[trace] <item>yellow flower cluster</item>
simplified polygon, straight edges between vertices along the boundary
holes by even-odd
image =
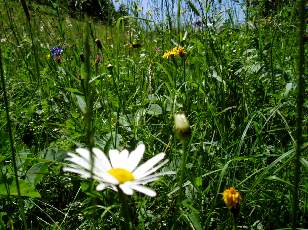
[[[170,49],[172,50],[167,51],[163,54],[163,58],[168,59],[169,59],[173,58],[177,56],[184,57],[186,54],[186,52],[184,48],[182,47],[176,47],[174,48]]]
[[[223,195],[223,199],[226,205],[229,209],[234,208],[238,208],[241,200],[241,196],[239,192],[233,187],[231,187],[229,188],[224,190]]]

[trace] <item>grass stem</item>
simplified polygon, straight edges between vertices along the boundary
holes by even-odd
[[[298,219],[299,199],[300,171],[300,163],[301,149],[303,144],[302,127],[303,119],[303,115],[304,93],[305,93],[304,86],[305,83],[304,78],[305,59],[304,52],[304,39],[305,17],[304,13],[305,1],[303,0],[298,0],[297,4],[298,10],[298,43],[299,41],[298,48],[298,70],[297,93],[297,106],[296,129],[296,150],[294,160],[293,196],[292,224],[292,228],[295,229],[298,225],[299,221]]]
[[[0,71],[2,87],[3,91],[3,95],[5,107],[7,124],[7,127],[9,135],[10,144],[11,150],[11,154],[13,166],[15,180],[17,193],[18,197],[18,204],[20,208],[20,212],[22,220],[24,225],[24,229],[27,229],[27,224],[26,222],[24,209],[23,202],[21,195],[20,184],[19,185],[18,175],[18,171],[16,157],[16,151],[14,143],[12,128],[9,109],[9,102],[6,91],[6,86],[4,76],[4,70],[2,62],[2,51],[0,46]]]

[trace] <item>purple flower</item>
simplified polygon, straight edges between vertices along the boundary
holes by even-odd
[[[61,47],[55,47],[50,50],[52,58],[55,60],[57,58],[62,54],[63,50]]]

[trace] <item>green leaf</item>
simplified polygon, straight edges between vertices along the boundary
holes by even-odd
[[[202,177],[196,177],[195,179],[195,183],[196,187],[201,187],[202,185]]]
[[[44,162],[45,163],[38,163],[32,166],[27,172],[26,177],[29,182],[34,185],[35,185],[40,182],[43,176],[44,175],[48,173],[48,163]]]
[[[162,64],[158,63],[157,63],[158,65],[163,71],[167,76],[168,77],[168,81],[165,81],[165,84],[168,89],[170,94],[172,93],[172,89],[174,89],[175,88],[175,84],[173,80],[172,76],[168,69],[163,66]],[[172,85],[172,88],[171,87]]]
[[[191,229],[200,230],[202,230],[203,229],[200,221],[199,215],[199,211],[193,207],[193,204],[191,200],[185,199],[187,200],[182,201],[182,205],[187,209],[183,212],[184,217],[185,216],[191,227]]]
[[[161,115],[162,113],[162,108],[157,104],[150,104],[148,108],[147,109],[147,114],[155,116]]]
[[[19,184],[21,196],[23,196],[35,198],[40,198],[40,193],[37,192],[32,186],[32,185],[27,182],[23,180],[19,180]],[[3,183],[0,184],[0,195],[4,195],[5,196],[9,195],[14,196],[18,196],[15,179],[12,183],[13,184],[6,185]],[[9,194],[8,194],[6,186],[8,186],[9,190]]]
[[[308,168],[308,161],[306,159],[302,158],[301,157],[300,161],[304,168],[305,167],[307,170]]]
[[[289,92],[294,88],[294,84],[291,82],[290,82],[286,84],[285,89],[284,96],[288,96]]]
[[[280,178],[275,175],[271,176],[270,176],[264,179],[275,181],[281,182],[291,187],[293,187],[293,185],[291,183]]]
[[[73,88],[66,87],[68,88],[65,88],[68,92],[79,95],[83,95],[83,93],[77,89]]]
[[[77,100],[77,104],[80,109],[82,112],[83,113],[85,114],[86,112],[86,108],[87,108],[85,100],[83,96],[77,95],[73,95],[75,96]]]

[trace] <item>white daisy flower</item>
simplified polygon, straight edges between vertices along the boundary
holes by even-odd
[[[97,192],[109,187],[117,192],[119,188],[127,195],[132,195],[134,190],[145,194],[152,197],[156,196],[156,192],[153,190],[144,186],[147,183],[157,180],[161,175],[174,174],[174,172],[168,172],[152,174],[168,162],[168,160],[162,161],[165,156],[165,153],[160,153],[139,166],[137,167],[143,156],[145,149],[144,144],[139,144],[135,150],[130,153],[125,149],[120,152],[117,150],[113,149],[109,151],[109,160],[106,156],[99,148],[92,148],[93,158],[93,171],[92,178],[98,181],[99,183],[96,188]],[[65,159],[71,162],[68,167],[64,167],[63,171],[75,173],[79,174],[82,178],[91,178],[91,161],[90,150],[83,148],[77,148],[76,153],[68,153],[69,158]]]

